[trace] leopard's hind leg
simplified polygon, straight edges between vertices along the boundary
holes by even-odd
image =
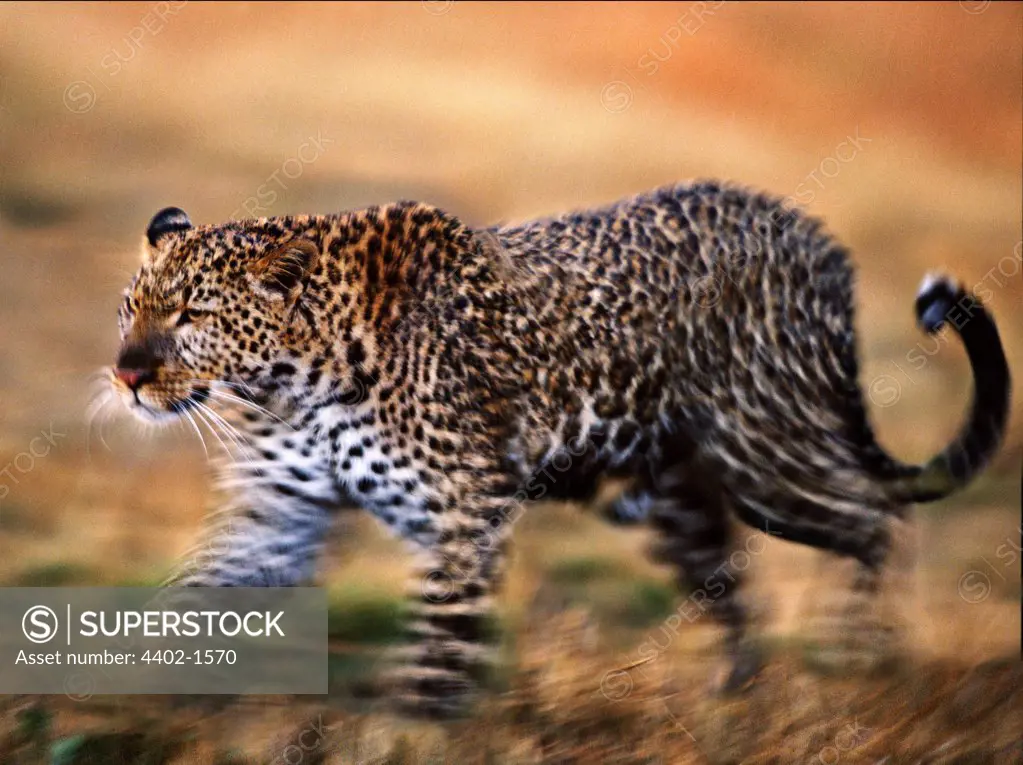
[[[726,629],[726,647],[730,662],[729,672],[720,689],[727,694],[744,688],[760,671],[762,664],[761,650],[749,633],[749,610],[741,596],[740,589],[746,565],[734,556],[732,525],[723,495],[713,484],[698,479],[690,467],[679,465],[661,472],[643,493],[649,503],[650,521],[658,534],[651,551],[653,559],[676,567],[678,587],[688,598],[677,610],[683,619],[694,622],[706,613]]]
[[[740,518],[747,523],[785,541],[800,543],[828,552],[831,565],[850,559],[854,564],[851,586],[814,595],[812,612],[804,615],[808,640],[807,660],[821,668],[869,670],[883,664],[895,651],[895,629],[881,602],[882,581],[891,544],[892,510],[880,509],[878,503],[848,498],[814,501],[807,498],[775,497],[768,501],[754,493],[736,493],[731,500]]]

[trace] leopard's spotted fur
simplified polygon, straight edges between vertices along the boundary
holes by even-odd
[[[1005,426],[1010,380],[994,323],[975,298],[943,278],[926,283],[916,305],[924,329],[935,332],[948,316],[962,336],[974,367],[977,392],[969,421],[956,441],[925,467],[905,466],[886,455],[873,440],[857,378],[851,267],[845,250],[814,220],[764,195],[708,182],[663,188],[604,208],[476,231],[439,209],[412,202],[329,216],[280,217],[195,227],[179,209],[162,210],[149,225],[143,266],[126,294],[121,314],[122,348],[113,384],[141,417],[208,417],[235,404],[237,434],[250,456],[222,467],[229,498],[225,541],[202,548],[175,581],[195,585],[289,584],[309,578],[332,512],[353,500],[422,550],[427,562],[412,584],[416,607],[401,696],[416,712],[443,714],[460,709],[486,656],[487,618],[511,527],[527,499],[588,496],[607,471],[630,475],[659,535],[660,556],[678,567],[680,583],[704,588],[728,634],[734,665],[728,687],[741,686],[757,669],[757,655],[745,633],[746,611],[736,593],[740,575],[724,564],[729,544],[728,508],[749,524],[793,540],[854,557],[862,566],[858,586],[870,591],[888,546],[888,523],[907,503],[941,497],[967,482],[995,451]]]

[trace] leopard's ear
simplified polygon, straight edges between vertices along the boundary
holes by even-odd
[[[305,284],[306,280],[318,261],[319,251],[315,244],[307,240],[295,240],[275,248],[249,266],[248,275],[254,290],[264,297],[275,300],[291,301],[297,298]]]
[[[159,211],[151,220],[146,230],[144,248],[144,258],[152,255],[158,247],[161,240],[168,235],[189,230],[193,227],[188,215],[178,207],[168,207]]]

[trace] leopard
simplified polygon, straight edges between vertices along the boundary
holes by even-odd
[[[407,714],[448,720],[468,713],[485,690],[497,654],[496,601],[506,577],[512,530],[529,505],[552,499],[588,502],[607,476],[627,477],[631,487],[609,520],[650,526],[654,559],[670,566],[681,595],[701,588],[703,606],[725,636],[723,694],[750,688],[764,665],[764,648],[752,626],[743,573],[728,561],[741,529],[760,531],[854,562],[853,592],[875,598],[896,527],[913,504],[937,501],[965,487],[992,460],[1004,437],[1012,386],[995,319],[977,296],[948,274],[927,274],[913,303],[918,324],[929,335],[949,329],[962,340],[971,365],[974,391],[968,415],[949,445],[924,464],[907,464],[889,455],[876,440],[859,375],[852,255],[818,219],[784,199],[731,182],[699,180],[666,186],[609,204],[521,222],[474,226],[431,204],[407,201],[324,215],[289,215],[197,225],[177,206],[154,215],[142,241],[142,261],[117,310],[121,345],[107,375],[116,399],[146,423],[204,425],[222,441],[214,471],[219,488],[216,521],[167,582],[170,587],[291,586],[315,581],[328,534],[346,510],[366,510],[415,552],[404,639],[384,675],[388,697]]]

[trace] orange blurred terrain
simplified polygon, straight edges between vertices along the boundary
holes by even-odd
[[[51,434],[53,450],[0,481],[0,580],[9,585],[155,583],[199,532],[208,496],[202,450],[188,431],[144,432],[129,422],[86,423],[90,373],[114,358],[117,298],[135,267],[142,230],[155,210],[173,203],[202,223],[236,216],[320,213],[408,198],[433,202],[476,224],[523,218],[606,201],[686,178],[721,177],[789,196],[823,218],[855,254],[863,378],[877,432],[888,450],[909,462],[933,455],[958,429],[970,396],[969,367],[958,343],[924,338],[913,325],[912,298],[925,271],[947,269],[985,295],[1001,330],[1012,370],[1023,369],[1023,184],[1023,4],[974,1],[939,3],[473,3],[444,0],[392,4],[260,3],[204,4],[172,0],[154,3],[3,3],[0,12],[0,466],[12,465],[38,433]],[[754,563],[754,588],[765,604],[765,631],[777,651],[764,679],[747,699],[719,703],[706,692],[717,653],[717,632],[702,624],[688,631],[618,699],[600,693],[600,678],[635,659],[636,648],[672,610],[667,572],[643,561],[644,534],[602,526],[590,508],[535,507],[517,530],[517,554],[504,606],[510,673],[474,725],[439,731],[399,723],[351,699],[231,705],[203,723],[192,709],[168,715],[161,705],[1,699],[0,761],[36,763],[41,735],[50,747],[79,734],[108,737],[85,762],[273,762],[318,714],[331,732],[302,762],[837,762],[1018,762],[1021,699],[1019,517],[1023,406],[1016,395],[1007,442],[995,464],[976,485],[945,502],[918,509],[896,562],[893,590],[908,647],[902,664],[872,677],[822,676],[800,662],[806,604],[843,585],[844,572],[819,553],[774,542]],[[400,608],[402,552],[369,521],[338,532],[324,574],[344,629],[331,637],[364,664],[378,646],[364,637]]]

